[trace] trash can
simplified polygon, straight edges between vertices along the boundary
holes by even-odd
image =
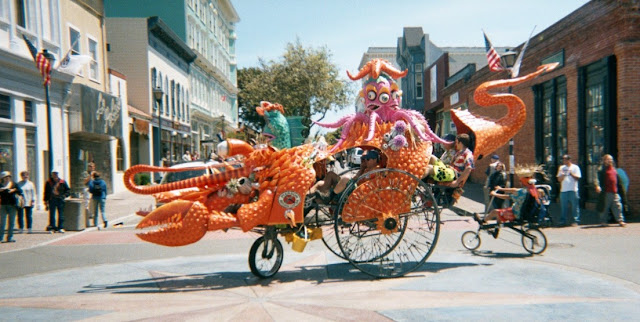
[[[70,231],[83,231],[86,227],[86,218],[85,209],[83,205],[83,200],[78,198],[69,198],[65,200],[64,217],[64,224],[63,229]]]

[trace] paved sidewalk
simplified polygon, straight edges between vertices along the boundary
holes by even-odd
[[[64,234],[47,232],[46,229],[49,223],[49,215],[48,211],[40,210],[34,210],[33,215],[33,234],[27,234],[26,228],[22,234],[17,233],[18,228],[17,219],[13,238],[17,241],[14,243],[0,243],[0,253],[30,248],[41,245],[50,243],[61,238],[65,238],[89,230],[96,230],[96,227],[89,227],[84,230],[78,231],[68,231]],[[150,196],[135,194],[127,190],[127,191],[114,194],[108,196],[105,210],[109,225],[109,229],[117,229],[113,226],[120,222],[125,218],[129,216],[135,216],[135,212],[140,209],[146,209],[153,206],[155,202],[154,198]],[[93,225],[92,219],[89,224]],[[66,216],[65,220],[70,220]],[[100,226],[102,220],[100,219]]]

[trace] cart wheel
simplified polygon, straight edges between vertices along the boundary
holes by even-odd
[[[283,248],[281,243],[277,238],[269,239],[261,235],[253,244],[250,250],[249,257],[249,265],[252,273],[259,278],[268,278],[274,276],[279,270],[283,261]]]
[[[546,250],[547,244],[547,240],[545,234],[537,228],[530,228],[526,230],[522,236],[522,244],[526,251],[530,253],[535,255],[540,254]]]
[[[465,248],[472,251],[478,249],[481,244],[481,239],[478,233],[474,231],[466,231],[462,236],[461,238],[462,244]]]
[[[337,242],[343,254],[356,268],[369,275],[380,278],[396,277],[405,275],[421,266],[427,259],[434,249],[439,236],[440,220],[439,210],[429,187],[410,173],[396,169],[380,169],[365,174],[347,188],[340,201],[334,225]]]
[[[330,221],[320,223],[323,227],[323,236],[322,240],[326,247],[334,254],[342,259],[347,260],[347,259],[343,254],[337,241],[338,235],[335,234],[335,230],[333,226],[335,219],[335,214],[337,209],[337,205],[330,205],[318,210],[324,213],[325,217],[330,218]],[[342,178],[346,177],[351,178],[360,170],[358,169],[348,169],[338,174]],[[329,224],[332,226],[323,226]]]

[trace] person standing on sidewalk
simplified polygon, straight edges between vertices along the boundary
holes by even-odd
[[[95,170],[95,164],[94,162],[90,162],[87,164],[87,168],[85,172],[84,170],[81,175],[83,184],[84,184],[83,191],[83,205],[87,215],[91,214],[90,208],[89,205],[91,198],[91,194],[88,187],[89,183],[92,179],[91,173],[92,174]]]
[[[105,208],[107,191],[107,187],[105,182],[100,176],[100,172],[94,171],[92,175],[93,180],[89,181],[89,191],[92,195],[90,209],[94,216],[94,225],[100,229],[98,225],[98,210],[100,211],[102,218],[104,228],[108,228],[108,222],[105,213]]]
[[[51,172],[50,179],[45,183],[44,194],[44,200],[46,208],[49,212],[49,226],[47,227],[47,231],[63,233],[65,232],[63,227],[64,221],[64,201],[70,194],[70,189],[67,183],[59,177],[59,172],[55,170]],[[56,211],[58,215],[56,226]]]
[[[580,219],[578,184],[581,177],[581,172],[579,167],[571,162],[571,156],[566,154],[563,157],[563,165],[558,168],[557,178],[561,186],[561,192],[560,196],[561,204],[561,216],[559,224],[560,226],[564,226],[568,224],[567,220],[567,216],[570,204],[571,206],[574,222],[570,225],[575,226],[579,225]]]
[[[600,214],[599,217],[601,224],[606,224],[609,211],[611,209],[615,219],[621,227],[625,227],[624,217],[623,212],[622,201],[626,199],[626,190],[615,166],[615,162],[610,154],[603,155],[603,163],[594,182],[596,193],[599,193],[597,207]]]
[[[0,178],[2,181],[2,186],[0,189],[0,240],[4,239],[5,223],[8,216],[9,224],[6,242],[9,243],[16,242],[13,238],[13,233],[17,209],[16,205],[17,201],[17,195],[22,195],[22,191],[12,179],[11,173],[8,171],[4,171],[0,174]]]
[[[22,190],[25,202],[24,207],[18,209],[18,216],[19,232],[22,233],[25,226],[24,220],[26,219],[26,228],[28,229],[28,233],[31,234],[32,232],[32,213],[36,198],[36,193],[34,184],[29,179],[29,171],[22,171],[20,174],[22,180],[17,183],[18,187]]]

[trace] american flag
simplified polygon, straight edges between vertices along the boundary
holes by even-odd
[[[44,81],[43,85],[50,85],[50,75],[52,67],[50,62],[45,56],[43,52],[38,52],[36,48],[33,44],[27,37],[23,35],[23,38],[26,43],[30,53],[35,61],[36,62],[36,66],[40,72],[42,76]]]
[[[488,61],[488,65],[491,71],[500,71],[504,69],[502,65],[501,64],[500,56],[496,51],[489,40],[483,30],[484,39],[485,41],[486,53]]]

